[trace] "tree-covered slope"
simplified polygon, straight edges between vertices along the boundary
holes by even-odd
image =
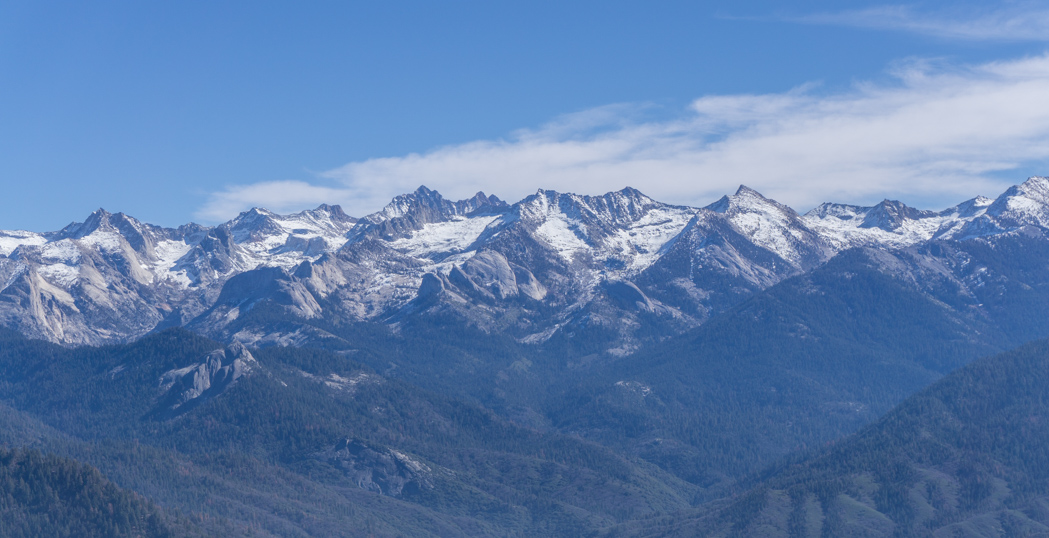
[[[908,396],[976,357],[999,350],[996,337],[983,321],[975,321],[881,270],[864,252],[856,251],[841,255],[820,269],[778,284],[684,336],[668,340],[608,366],[593,369],[584,381],[562,387],[562,393],[554,397],[550,413],[557,426],[647,459],[701,486],[728,485],[791,453],[815,448],[868,424]]]
[[[156,507],[142,497],[122,489],[107,480],[95,469],[76,461],[33,450],[9,449],[0,447],[0,535],[10,537],[35,537],[42,536],[65,537],[117,537],[121,536],[164,537],[196,535],[196,532],[181,523],[176,524]]]
[[[224,347],[180,329],[158,333],[132,344],[102,348],[69,349],[7,333],[0,348],[0,396],[13,408],[46,426],[49,440],[58,432],[69,440],[52,441],[103,470],[120,483],[186,512],[228,519],[235,529],[289,536],[354,534],[346,529],[373,528],[378,534],[424,534],[447,535],[510,534],[576,535],[643,515],[687,508],[696,488],[657,469],[622,457],[604,447],[567,436],[522,428],[476,405],[432,393],[376,373],[341,354],[296,348],[273,348],[251,352],[232,346]],[[42,430],[26,427],[27,439]]]
[[[810,458],[781,466],[759,487],[736,499],[730,506],[692,521],[663,521],[637,534],[755,536],[1040,536],[1049,534],[1049,342],[1040,341],[1000,355],[981,359],[953,373],[909,399],[873,425]]]

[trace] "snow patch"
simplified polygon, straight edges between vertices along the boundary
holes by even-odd
[[[389,246],[403,253],[416,257],[429,258],[436,254],[456,254],[461,253],[473,243],[489,225],[497,219],[497,215],[483,215],[474,217],[465,217],[457,216],[448,221],[425,224],[422,229],[412,232],[411,237],[398,239],[389,243]]]
[[[43,235],[38,233],[20,230],[9,231],[7,230],[0,230],[0,255],[5,256],[9,256],[18,246],[25,245],[37,246],[45,244],[47,240]]]
[[[694,214],[691,209],[666,207],[650,209],[643,217],[626,228],[617,230],[614,236],[608,240],[608,254],[602,257],[612,256],[629,258],[627,272],[632,274],[639,273],[657,261],[662,253],[662,248],[682,231]]]
[[[536,235],[550,246],[564,259],[571,261],[575,253],[589,249],[588,243],[579,237],[575,230],[580,230],[577,223],[572,222],[562,213],[558,212],[549,214],[545,220],[536,230]]]
[[[118,232],[97,230],[80,239],[80,243],[86,246],[95,247],[98,251],[108,253],[114,253],[122,251],[122,237]]]
[[[188,288],[192,283],[185,268],[175,272],[174,268],[178,261],[192,250],[192,246],[182,241],[166,240],[157,243],[154,253],[156,257],[156,261],[151,268],[152,272],[161,280],[169,281],[184,289]]]
[[[844,211],[819,217],[811,213],[801,217],[804,223],[838,250],[861,246],[880,246],[888,248],[901,248],[914,245],[929,240],[940,231],[972,219],[960,217],[955,213],[948,215],[939,215],[918,219],[905,219],[895,231],[887,231],[877,227],[865,228],[860,227],[864,220],[862,210],[867,208],[855,208],[851,211]]]
[[[46,261],[56,263],[75,264],[79,262],[81,258],[81,254],[77,244],[72,239],[63,239],[63,240],[47,243],[40,247],[41,258]]]
[[[79,268],[59,263],[41,266],[37,268],[37,272],[48,281],[53,284],[65,289],[69,289],[76,284],[79,278]]]

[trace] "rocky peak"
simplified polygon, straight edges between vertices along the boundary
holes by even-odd
[[[466,215],[487,214],[504,213],[509,207],[509,205],[494,195],[486,195],[484,192],[480,191],[472,197],[455,203],[461,206],[457,209]]]
[[[744,213],[777,213],[797,217],[796,211],[771,199],[767,198],[755,190],[741,184],[735,194],[730,196],[726,195],[712,204],[708,205],[705,209],[718,213],[729,215]]]
[[[357,220],[346,214],[340,205],[322,204],[312,211],[316,213],[325,213],[329,215],[334,219],[341,220]]]
[[[274,235],[283,233],[283,229],[276,221],[277,214],[261,208],[253,208],[250,210],[243,212],[229,222],[223,225],[232,232],[235,242],[239,243],[258,240],[267,235]]]
[[[383,210],[362,218],[348,234],[350,243],[370,238],[377,238],[388,241],[410,236],[412,232],[423,228],[426,224],[449,221],[458,218],[487,214],[504,213],[509,207],[506,203],[494,196],[487,196],[481,191],[470,198],[453,202],[444,198],[439,192],[420,186],[415,192],[395,197]]]
[[[367,216],[362,220],[377,224],[394,219],[407,217],[426,211],[440,213],[449,210],[453,210],[454,204],[446,199],[438,192],[421,185],[415,192],[396,196],[380,211]]]
[[[955,214],[962,218],[975,217],[984,212],[995,200],[982,196],[977,197],[966,201],[954,207],[944,211],[942,214],[948,215]]]
[[[256,360],[242,344],[235,342],[223,349],[216,350],[202,357],[200,362],[182,368],[170,370],[160,377],[160,388],[165,391],[160,403],[154,411],[154,415],[161,420],[175,417],[224,392],[239,379],[253,371],[257,366]]]
[[[653,200],[634,188],[627,187],[619,191],[611,192],[598,196],[579,195],[541,189],[534,195],[528,197],[514,205],[522,215],[545,220],[549,215],[560,213],[571,219],[588,224],[591,228],[599,223],[602,225],[621,226],[635,222],[640,219],[650,210],[657,207],[674,207]]]
[[[805,217],[812,217],[822,219],[833,217],[845,221],[850,221],[857,218],[862,218],[872,208],[853,205],[834,203],[824,203],[804,214]]]
[[[596,212],[606,214],[612,222],[631,222],[636,221],[643,217],[648,210],[654,207],[663,205],[646,196],[634,188],[627,187],[619,191],[611,192],[599,197],[586,197],[586,203]]]
[[[897,230],[906,220],[916,220],[938,216],[936,212],[916,209],[908,206],[899,201],[893,200],[884,200],[868,210],[859,228],[877,228],[891,232]]]
[[[74,222],[68,225],[55,234],[55,240],[66,239],[80,239],[100,229],[113,229],[109,222],[112,214],[101,208],[99,208],[87,217],[84,222]]]
[[[326,462],[346,475],[348,482],[359,488],[395,498],[407,493],[417,493],[434,488],[433,472],[429,466],[403,452],[386,447],[365,442],[355,438],[346,438],[326,450],[313,454],[315,459]]]
[[[1023,217],[1042,215],[1049,212],[1049,178],[1037,176],[1033,176],[1022,184],[1011,187],[994,201],[987,209],[987,214],[995,216],[1012,216],[1021,221],[1030,220]]]

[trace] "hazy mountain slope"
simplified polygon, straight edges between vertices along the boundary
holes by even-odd
[[[362,531],[382,535],[428,535],[459,536],[477,534],[488,528],[468,519],[445,516],[420,506],[352,487],[324,485],[267,461],[228,449],[187,454],[131,440],[83,440],[56,430],[25,413],[3,405],[0,414],[0,441],[12,445],[25,445],[97,466],[111,480],[185,516],[199,524],[205,536],[353,536]]]
[[[1049,406],[1049,343],[1040,341],[1007,353],[982,359],[953,373],[909,399],[873,425],[810,458],[777,468],[763,485],[711,515],[691,523],[676,523],[642,532],[663,535],[821,536],[1016,536],[1049,534]]]
[[[551,418],[558,429],[577,433],[656,463],[702,486],[725,485],[794,451],[815,447],[867,424],[907,396],[969,360],[996,349],[995,340],[972,337],[972,325],[948,307],[883,272],[861,251],[840,256],[814,272],[781,282],[687,334],[649,348],[609,366],[591,369],[578,383],[563,384],[550,405]]]
[[[78,462],[33,450],[10,450],[0,446],[0,534],[10,537],[61,536],[113,536],[169,537],[199,535],[184,522],[175,523],[156,507],[141,497],[119,488],[105,479],[97,470]]]
[[[337,527],[371,521],[392,532],[447,534],[532,533],[573,535],[645,514],[686,507],[694,488],[656,469],[639,466],[599,446],[555,434],[544,434],[518,427],[474,405],[431,394],[370,372],[341,355],[282,347],[253,354],[237,344],[224,348],[183,331],[166,331],[127,346],[70,350],[9,335],[0,348],[1,395],[15,407],[72,436],[100,446],[98,458],[117,457],[144,464],[154,459],[161,470],[148,472],[146,484],[129,484],[137,489],[156,491],[171,505],[226,517],[241,526],[255,520],[269,532],[282,535],[327,534]],[[179,468],[206,479],[196,485],[166,474]],[[312,514],[307,521],[290,516],[303,511]],[[184,503],[207,498],[207,507]],[[356,504],[369,509],[335,509]]]

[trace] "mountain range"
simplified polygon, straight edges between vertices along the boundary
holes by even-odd
[[[286,216],[255,208],[217,226],[160,227],[101,210],[56,232],[0,231],[0,443],[39,450],[96,467],[117,486],[142,494],[164,510],[154,521],[207,534],[299,536],[345,534],[348,527],[381,535],[648,535],[705,533],[731,535],[914,535],[1005,527],[1036,531],[1049,520],[1034,512],[1043,490],[1015,480],[1027,468],[985,446],[960,446],[950,424],[971,422],[976,437],[1005,428],[989,408],[954,407],[948,420],[929,413],[928,390],[950,408],[952,393],[982,381],[984,358],[1049,336],[1049,178],[1033,177],[992,199],[978,197],[942,211],[919,210],[889,199],[870,207],[826,203],[802,215],[745,187],[703,208],[662,204],[630,188],[596,197],[541,191],[511,205],[488,194],[453,202],[424,187],[396,198],[379,213],[356,218],[328,205]],[[996,359],[1009,383],[984,390],[998,395],[1023,385],[1010,414],[1041,417],[1038,396],[1019,380],[1045,349],[1036,345],[1021,352],[1028,362]],[[1035,461],[1049,460],[1033,424],[1003,438]],[[993,483],[988,496],[958,496],[969,479]],[[905,414],[909,429],[870,433]],[[1035,497],[1004,498],[999,483]],[[927,462],[918,456],[934,449],[954,456]],[[903,471],[863,465],[884,459]],[[959,461],[979,462],[971,471],[958,471]],[[921,503],[914,497],[919,486],[931,491]]]
[[[189,223],[174,229],[149,225],[124,214],[99,211],[56,232],[0,231],[0,324],[30,336],[70,345],[127,342],[156,330],[181,325],[211,337],[253,345],[317,343],[338,344],[338,338],[310,320],[369,321],[395,326],[414,316],[451,315],[483,330],[507,333],[522,342],[540,343],[576,324],[608,325],[619,333],[606,351],[622,357],[639,346],[638,326],[653,318],[663,334],[681,333],[783,279],[813,270],[846,249],[911,250],[942,242],[964,242],[1018,234],[1042,233],[1049,224],[1049,179],[1034,177],[991,200],[981,196],[939,212],[919,210],[888,200],[870,208],[826,203],[802,215],[745,187],[704,208],[664,205],[630,188],[596,197],[541,191],[512,205],[482,193],[455,203],[424,187],[395,199],[381,211],[357,219],[328,204],[292,215],[278,215],[257,207],[213,228]],[[239,321],[263,300],[278,305],[290,322],[280,331]]]

